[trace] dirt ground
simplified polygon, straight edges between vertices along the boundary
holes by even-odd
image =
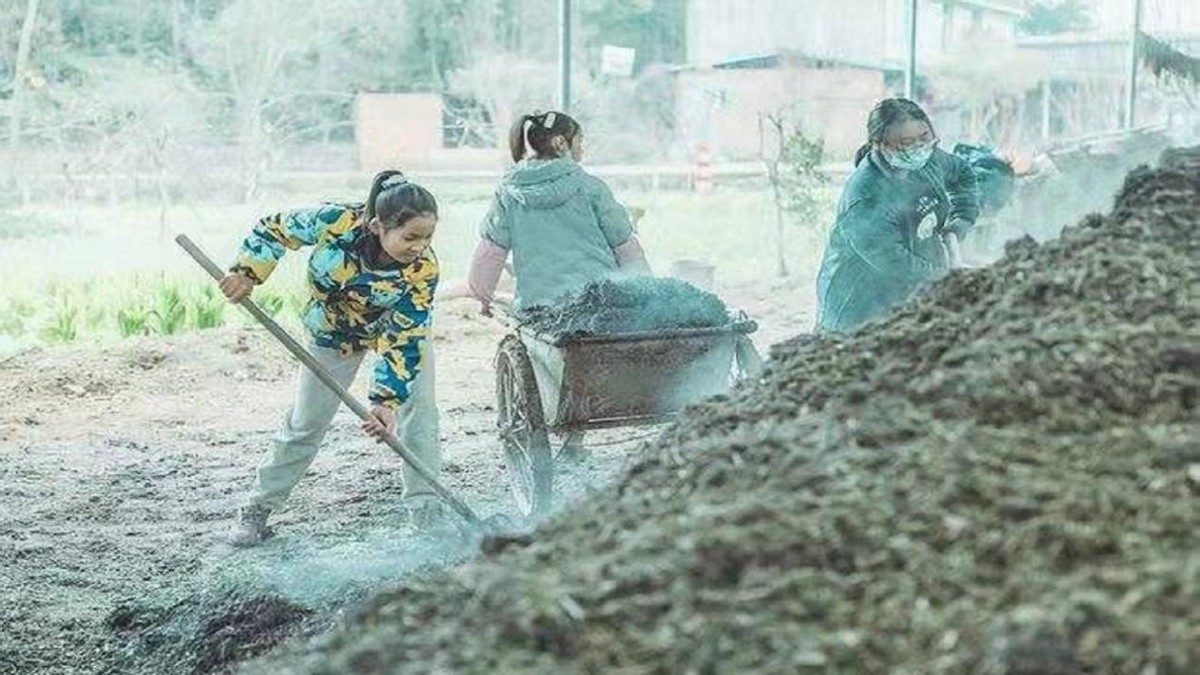
[[[385,584],[414,568],[444,560],[429,549],[407,544],[414,536],[400,515],[399,460],[361,436],[355,419],[343,408],[326,438],[326,447],[275,522],[280,535],[259,549],[239,553],[222,544],[233,513],[251,483],[253,471],[291,397],[296,364],[260,329],[226,328],[165,338],[132,339],[112,345],[37,349],[0,362],[0,618],[0,674],[124,672],[109,657],[124,648],[111,629],[117,608],[156,595],[186,595],[190,583],[248,573],[303,605],[333,607],[348,596]],[[438,392],[447,486],[484,514],[512,509],[494,424],[491,358],[504,328],[478,315],[473,302],[457,300],[439,304],[437,320]],[[806,282],[784,280],[719,289],[729,304],[747,310],[762,326],[755,339],[760,349],[812,326],[812,290]],[[572,498],[614,474],[647,430],[627,429],[594,433],[595,455],[585,468],[561,481]],[[365,367],[353,390],[363,396],[370,370]]]

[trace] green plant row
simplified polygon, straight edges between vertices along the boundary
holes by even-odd
[[[184,283],[164,276],[156,278],[136,277],[119,282],[100,284],[95,279],[72,284],[53,282],[36,293],[6,298],[0,305],[0,335],[31,342],[72,343],[86,336],[98,337],[109,335],[128,337],[151,335],[173,335],[184,331],[210,329],[232,322],[247,321],[236,308],[232,307],[213,284]],[[301,289],[264,288],[255,289],[253,298],[269,315],[298,319],[307,301],[307,293]]]

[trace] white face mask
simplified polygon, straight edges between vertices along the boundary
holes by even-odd
[[[902,150],[893,150],[880,147],[881,154],[889,165],[897,169],[913,171],[923,168],[931,157],[936,146],[936,140],[925,144],[918,145]]]

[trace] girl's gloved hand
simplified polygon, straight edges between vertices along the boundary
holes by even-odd
[[[386,434],[394,433],[395,427],[395,419],[393,410],[387,406],[379,405],[373,405],[370,410],[371,418],[361,423],[361,426],[364,431],[378,441],[382,442]]]
[[[234,272],[229,272],[219,281],[219,287],[222,292],[230,302],[235,303],[239,302],[247,297],[249,297],[254,287],[254,282],[248,277],[242,274]]]
[[[944,272],[948,270],[950,266],[948,254],[944,245],[938,236],[935,236],[924,239],[917,240],[914,245],[914,253],[926,262],[930,264],[934,271],[938,273]]]
[[[961,218],[957,218],[949,221],[942,229],[942,232],[956,236],[960,239],[964,238],[973,226],[973,222]]]

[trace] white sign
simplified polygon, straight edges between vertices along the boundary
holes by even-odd
[[[632,77],[636,54],[636,50],[612,45],[603,45],[601,56],[601,70],[603,74],[621,77]]]

